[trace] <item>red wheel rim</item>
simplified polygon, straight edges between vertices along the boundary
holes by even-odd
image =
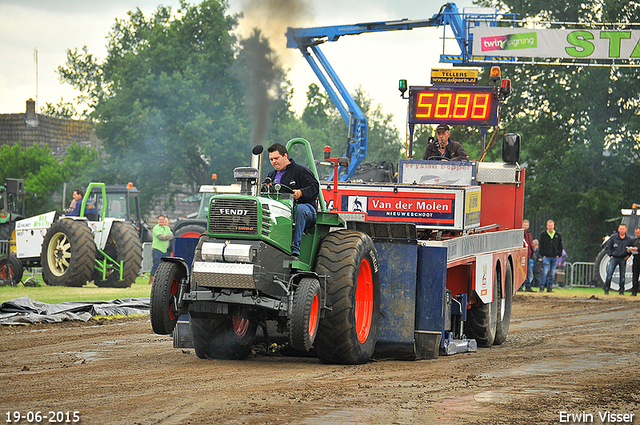
[[[186,232],[182,234],[179,235],[179,237],[199,238],[200,238],[201,234],[197,232],[189,231],[191,232]]]
[[[3,262],[5,263],[0,264],[0,278],[4,280],[9,280],[10,276],[14,276],[15,272],[8,262]]]
[[[364,343],[368,338],[371,329],[373,309],[373,298],[374,292],[372,274],[370,265],[367,259],[363,259],[360,265],[358,275],[355,298],[355,315],[357,336],[360,343]]]
[[[171,283],[170,290],[171,295],[172,295],[171,299],[173,300],[177,296],[179,281],[177,278],[174,278]],[[169,306],[169,317],[171,321],[175,320],[176,318],[175,312],[173,308],[173,302],[171,302]]]
[[[232,318],[233,320],[233,328],[236,335],[240,338],[244,337],[248,329],[249,325],[249,320],[244,318],[243,317],[234,315]]]
[[[309,337],[313,337],[316,331],[318,322],[319,312],[319,298],[317,292],[314,296],[312,303],[311,308],[309,319]]]

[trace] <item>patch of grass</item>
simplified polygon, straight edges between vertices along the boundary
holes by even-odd
[[[559,296],[566,297],[589,298],[592,296],[600,297],[604,295],[603,289],[598,287],[576,287],[572,288],[566,287],[562,288],[558,287],[554,287],[552,293],[545,292],[541,293],[539,292],[539,288],[533,287],[534,293],[523,293],[525,294],[538,295]],[[609,297],[624,297],[617,294],[617,291],[610,290]],[[639,297],[630,297],[630,292],[626,292],[624,296],[634,300]],[[521,291],[517,295],[523,294]]]
[[[40,285],[36,287],[25,287],[22,283],[15,287],[7,286],[0,286],[0,303],[13,299],[26,296],[34,300],[46,303],[53,304],[70,301],[107,301],[115,299],[132,298],[144,298],[150,296],[151,286],[149,283],[148,273],[143,276],[139,276],[131,287],[127,288],[105,288],[97,287],[92,282],[81,287],[48,286],[43,283],[41,275],[35,275]],[[25,273],[23,281],[30,277],[30,273]]]

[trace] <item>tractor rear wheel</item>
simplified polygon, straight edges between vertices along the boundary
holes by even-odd
[[[156,272],[151,291],[150,304],[150,316],[153,330],[156,334],[165,335],[170,334],[174,329],[180,315],[180,311],[175,309],[177,295],[181,280],[186,276],[185,270],[175,263],[162,261]]]
[[[23,275],[23,267],[21,261],[16,257],[12,255],[6,255],[0,258],[0,280],[7,282],[12,286],[16,286],[21,280]]]
[[[199,238],[202,234],[206,233],[206,225],[190,224],[192,225],[187,225],[180,228],[174,233],[175,237],[186,237]]]
[[[596,258],[594,264],[596,280],[599,287],[603,288],[606,278],[608,265],[610,258],[605,249],[602,249]],[[620,285],[620,276],[613,275],[610,285],[610,290],[614,292],[619,291]],[[632,279],[625,278],[625,290],[631,290],[633,286]],[[625,269],[625,275],[627,270],[631,271],[633,259],[630,257],[627,262]],[[618,267],[614,272],[618,270]]]
[[[142,258],[142,248],[138,234],[132,223],[122,221],[113,221],[108,239],[103,251],[111,258],[122,264],[123,268],[122,277],[120,281],[120,274],[118,268],[114,267],[107,262],[106,278],[103,280],[103,273],[94,268],[92,277],[96,286],[105,287],[126,288],[131,286],[135,281],[141,268]],[[98,251],[97,259],[101,260],[105,257]]]
[[[323,241],[319,251],[316,268],[318,275],[327,275],[327,305],[330,309],[320,322],[315,343],[315,347],[319,360],[323,363],[352,364],[360,364],[368,362],[372,356],[376,345],[380,314],[380,287],[379,266],[376,249],[370,237],[362,232],[347,230],[341,230],[330,233]]]
[[[46,234],[42,246],[41,259],[43,280],[47,285],[56,286],[66,286],[81,287],[89,280],[94,269],[94,262],[96,255],[96,247],[93,234],[85,221],[69,219],[62,219],[52,224]]]
[[[227,315],[201,316],[192,313],[189,322],[195,352],[198,357],[203,359],[208,358],[213,359],[240,360],[246,358],[251,352],[255,337],[257,326],[257,322],[249,320],[238,315]]]
[[[500,295],[498,291],[498,287],[500,280],[500,276],[497,270],[494,270],[493,297],[493,301],[485,304],[479,301],[479,305],[474,305],[469,309],[466,329],[469,337],[475,339],[479,347],[489,347],[494,344],[496,336],[498,309],[498,300]]]
[[[9,241],[9,243],[0,245],[0,255],[4,255],[10,252],[10,243],[11,237],[15,227],[15,221],[9,221],[11,222],[1,223],[0,226],[0,241]]]
[[[513,273],[511,264],[507,262],[505,274],[504,294],[498,297],[496,333],[494,341],[494,345],[500,345],[506,341],[506,340],[510,325],[511,312],[513,296]]]
[[[320,303],[320,284],[317,279],[309,278],[303,278],[295,291],[293,299],[290,335],[290,341],[291,345],[295,350],[304,351],[310,350],[316,337],[319,323]]]

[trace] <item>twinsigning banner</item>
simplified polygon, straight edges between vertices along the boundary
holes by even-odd
[[[481,27],[472,27],[469,32],[473,35],[473,55],[477,56],[481,55],[578,59],[640,59],[640,30],[610,30],[582,29],[576,30],[554,29],[541,29],[537,30],[521,28]]]

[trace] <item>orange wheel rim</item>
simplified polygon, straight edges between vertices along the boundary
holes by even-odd
[[[309,319],[309,337],[313,337],[316,331],[318,322],[319,312],[319,298],[317,292],[314,296],[312,303],[311,308]]]
[[[233,329],[236,335],[240,338],[244,337],[248,329],[249,325],[249,320],[244,318],[243,317],[234,315],[232,319],[233,319]]]
[[[200,238],[201,234],[201,233],[190,231],[191,232],[186,232],[180,235],[180,237],[198,238]]]
[[[360,265],[358,274],[355,298],[355,316],[357,337],[360,343],[364,343],[368,338],[371,329],[373,310],[373,298],[374,292],[372,274],[370,265],[367,259],[363,259]]]

